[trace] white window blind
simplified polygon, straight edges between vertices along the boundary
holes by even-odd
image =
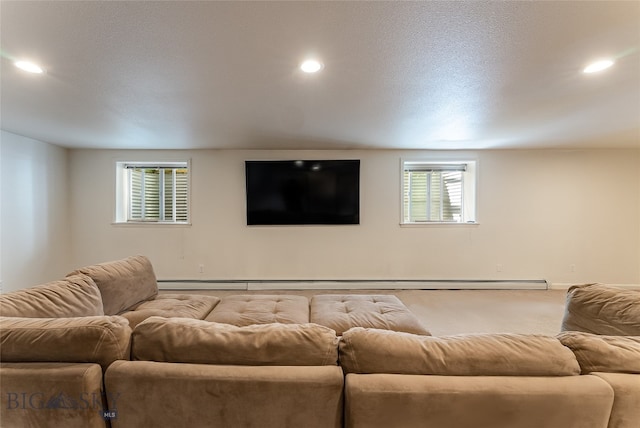
[[[129,191],[127,221],[140,222],[155,222],[186,223],[188,219],[188,168],[186,163],[175,163],[164,165],[154,165],[133,163],[125,165],[129,186]]]
[[[403,167],[403,223],[416,223],[439,222],[459,223],[469,221],[465,217],[464,191],[465,187],[465,173],[467,169],[467,163],[442,163],[404,162]]]

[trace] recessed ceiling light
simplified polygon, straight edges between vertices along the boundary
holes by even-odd
[[[30,73],[41,74],[45,71],[45,70],[36,64],[28,61],[17,61],[13,64],[22,70]]]
[[[319,71],[323,68],[323,64],[322,63],[318,61],[313,59],[310,59],[305,61],[300,65],[300,69],[305,72],[308,73],[315,73]]]
[[[610,67],[614,64],[614,61],[609,59],[603,59],[605,60],[600,60],[592,63],[587,66],[583,71],[585,73],[595,73],[606,69]]]

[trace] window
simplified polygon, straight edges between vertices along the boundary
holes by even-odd
[[[142,162],[118,162],[117,166],[119,181],[118,187],[119,189],[116,206],[116,222],[188,223],[189,217],[189,170],[187,162],[154,163]]]
[[[455,223],[475,223],[475,173],[476,161],[438,162],[414,161],[403,161],[402,197],[402,224]]]

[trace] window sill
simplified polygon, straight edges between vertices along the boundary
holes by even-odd
[[[424,227],[435,227],[433,226],[440,227],[444,226],[447,227],[462,227],[477,226],[480,224],[477,222],[467,222],[463,223],[453,222],[422,222],[418,223],[400,223],[400,227],[410,227],[408,228],[417,227],[417,228]]]
[[[124,227],[141,227],[139,226],[146,227],[191,227],[192,225],[190,222],[186,223],[159,222],[158,222],[113,222],[111,226]]]

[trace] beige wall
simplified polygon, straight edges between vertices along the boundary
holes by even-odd
[[[119,258],[132,254],[148,254],[160,279],[272,280],[277,279],[546,279],[552,283],[603,282],[622,284],[640,284],[640,150],[536,151],[484,151],[450,154],[479,160],[478,225],[413,227],[400,227],[400,158],[442,156],[448,153],[419,151],[235,151],[229,150],[145,151],[70,150],[71,239],[71,263],[76,266]],[[294,159],[299,158],[361,158],[361,224],[357,226],[247,227],[245,223],[244,183],[244,159]],[[114,226],[115,161],[140,160],[192,160],[191,226]],[[199,272],[199,264],[204,265],[204,273]]]
[[[19,289],[58,278],[70,271],[70,242],[68,161],[66,149],[2,131],[0,137],[0,205],[2,210],[0,217],[0,268],[3,292]]]

